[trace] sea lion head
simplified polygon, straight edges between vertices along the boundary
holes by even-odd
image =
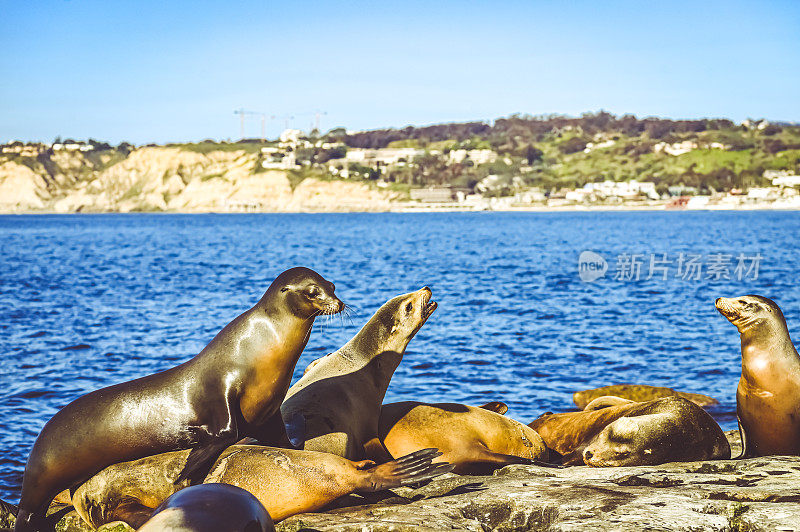
[[[608,425],[590,441],[583,451],[583,460],[585,464],[594,467],[617,467],[629,465],[654,465],[670,461],[667,455],[673,447],[665,442],[670,436],[669,425],[660,425],[652,423],[642,423],[647,416],[641,417],[621,417]]]
[[[303,267],[294,267],[280,274],[273,282],[265,295],[264,299],[273,297],[285,304],[295,316],[304,319],[321,315],[335,314],[344,310],[345,305],[334,293],[335,285],[311,269]]]
[[[774,323],[785,323],[783,315],[777,304],[768,298],[756,295],[747,295],[734,298],[716,298],[715,305],[718,311],[737,327],[738,331],[742,334],[748,331],[754,331],[767,324]]]
[[[381,307],[362,331],[370,330],[370,334],[379,345],[375,352],[386,351],[392,351],[402,353],[416,333],[425,323],[437,308],[437,302],[431,301],[432,291],[426,286],[417,291],[399,296],[390,300]]]

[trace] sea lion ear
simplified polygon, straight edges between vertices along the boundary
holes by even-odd
[[[285,287],[281,288],[280,292],[286,292],[290,289],[288,287]]]

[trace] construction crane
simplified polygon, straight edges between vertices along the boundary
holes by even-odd
[[[247,115],[254,116],[260,116],[261,120],[261,139],[263,143],[265,141],[266,131],[266,121],[267,117],[266,113],[259,112],[246,110],[243,107],[234,111],[234,114],[238,114],[240,118],[240,131],[241,139],[244,139],[245,135],[245,118]]]
[[[316,110],[311,112],[297,113],[296,112],[295,116],[309,116],[314,115],[314,121],[312,124],[312,128],[319,131],[321,117],[327,115],[327,111]]]
[[[275,119],[284,120],[284,129],[289,129],[289,124],[290,120],[294,120],[295,116],[296,115],[282,115],[281,116],[271,115],[269,119],[273,120]]]

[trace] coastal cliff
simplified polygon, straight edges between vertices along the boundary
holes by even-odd
[[[41,152],[35,157],[0,160],[0,213],[51,212],[125,212],[140,211],[159,212],[292,212],[387,211],[398,194],[375,188],[363,182],[314,178],[296,179],[286,170],[261,168],[258,153],[219,150],[202,153],[178,147],[143,147],[132,151],[125,156],[118,151],[96,154],[88,154],[80,151],[64,152]]]

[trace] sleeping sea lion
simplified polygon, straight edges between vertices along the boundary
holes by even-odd
[[[703,409],[687,399],[676,397],[668,397],[651,401],[625,404],[587,411],[545,415],[528,424],[541,435],[548,447],[564,456],[562,463],[570,465],[612,466],[635,465],[653,465],[673,461],[690,461],[714,459],[726,459],[730,457],[730,447],[720,427]]]
[[[431,463],[441,454],[434,449],[427,449],[378,466],[370,461],[354,462],[332,454],[248,445],[234,445],[225,450],[203,482],[231,484],[254,494],[276,522],[296,514],[320,509],[341,497],[355,492],[364,493],[394,488],[430,479],[451,470],[452,465]],[[165,453],[107,467],[78,488],[73,497],[73,505],[82,519],[95,528],[112,521],[123,521],[135,527],[147,520],[157,506],[186,485],[172,483],[173,476],[183,468],[189,454],[188,450]]]
[[[454,465],[456,474],[480,474],[510,464],[546,463],[550,455],[542,439],[536,431],[492,410],[504,410],[505,404],[497,402],[489,403],[483,407],[475,407],[452,403],[440,403],[432,404],[408,401],[382,405],[378,438],[391,457],[398,456],[427,447],[437,447],[442,453],[441,459]],[[381,460],[380,450],[371,445],[370,452],[377,460]]]

